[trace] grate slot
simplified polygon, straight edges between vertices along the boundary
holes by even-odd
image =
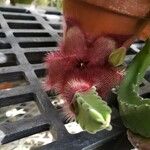
[[[83,130],[80,126],[80,125],[73,121],[74,122],[70,122],[66,124],[65,123],[65,127],[70,134],[76,134],[82,132],[83,132]],[[66,118],[66,120],[67,120],[67,119]]]
[[[28,93],[26,94],[25,94],[14,96],[9,97],[1,99],[0,100],[0,107],[5,107],[11,105],[19,104],[20,103],[29,102],[35,100],[35,95],[32,93]]]
[[[34,32],[16,32],[14,33],[13,33],[15,37],[51,37],[51,35],[50,34],[45,32],[46,33],[42,32],[44,33],[38,32],[40,33]]]
[[[37,23],[8,23],[9,27],[12,29],[43,29],[42,25]]]
[[[3,41],[0,41],[0,49],[10,49],[11,47],[11,45],[10,44]],[[6,35],[2,33],[1,35],[4,36]]]
[[[39,64],[44,62],[44,58],[47,53],[48,52],[33,52],[29,53],[25,53],[25,55],[28,60],[31,64]]]
[[[144,97],[142,98],[150,98],[150,93],[146,93],[140,96]]]
[[[56,47],[57,46],[57,42],[54,42],[51,41],[47,42],[19,42],[20,47],[24,48],[28,48],[41,47]]]
[[[142,83],[138,86],[141,87],[146,86],[144,85],[146,84]]]
[[[45,14],[56,15],[60,15],[62,14],[58,11],[46,11]]]
[[[36,19],[36,18],[32,16],[18,15],[5,14],[3,15],[5,19],[19,20],[26,20],[35,21]]]
[[[0,113],[0,124],[8,122],[14,122],[25,119],[29,119],[34,117],[40,115],[40,110],[39,112],[38,107],[34,101],[29,101],[31,102],[25,102],[17,104],[6,106],[1,108]]]
[[[35,74],[36,74],[40,82],[40,83],[44,85],[45,80],[46,70],[44,69],[37,69],[39,70],[35,70]]]
[[[21,120],[13,123],[3,124],[1,126],[2,132],[3,130],[5,134],[5,138],[2,141],[3,144],[16,140],[22,138],[35,134],[41,132],[49,130],[50,127],[49,126],[45,121],[44,118],[45,116],[40,115],[38,116],[33,117],[35,118],[30,119],[26,119],[23,121]]]
[[[5,12],[18,13],[25,13],[29,14],[31,12],[29,10],[16,8],[12,8],[4,7],[0,7],[0,11]]]
[[[51,24],[49,25],[53,27],[52,28],[56,30],[60,30],[61,29],[61,25],[59,24]]]
[[[147,71],[145,75],[145,79],[149,82],[150,82],[150,70],[148,71]]]
[[[36,74],[38,78],[42,78],[45,77],[46,71],[45,69],[37,69],[39,70],[35,70],[35,74]]]
[[[18,62],[15,54],[5,54],[7,58],[7,61],[5,63],[1,64],[0,63],[0,67],[4,67],[13,66],[17,66],[19,63]]]
[[[5,33],[1,32],[0,33],[0,37],[2,38],[6,37]],[[10,45],[10,47],[11,47],[11,46]]]
[[[62,37],[63,37],[63,32],[58,32],[59,36]]]
[[[146,93],[140,96],[144,97],[142,98],[150,98],[150,93]]]
[[[0,74],[0,90],[8,89],[13,88],[19,86],[24,86],[28,84],[29,84],[27,80],[26,79],[25,74],[22,72],[12,72],[14,73],[10,73]]]
[[[24,146],[27,150],[31,150],[34,149],[34,148],[36,144],[36,147],[42,146],[50,143],[55,141],[54,137],[53,136],[50,131],[45,131],[43,132],[34,134],[30,136],[23,138],[20,140],[15,141],[11,144],[14,145],[10,148],[12,148],[11,150],[13,150],[17,148],[17,149],[22,150],[23,147],[24,149]],[[10,144],[4,144],[6,145],[1,146],[0,145],[0,149],[3,150],[8,149],[8,147],[10,147],[9,145]],[[46,130],[49,130],[49,126],[47,126],[48,129]],[[42,138],[44,140],[39,140]],[[1,147],[4,148],[2,149],[1,148]]]
[[[61,23],[62,19],[61,20],[61,16],[57,15],[48,15],[44,17],[43,17],[46,21],[53,22]]]

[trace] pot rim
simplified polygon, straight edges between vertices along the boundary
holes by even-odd
[[[94,5],[98,7],[103,7],[101,8],[107,9],[114,12],[125,15],[135,17],[141,18],[145,18],[150,19],[150,0],[130,0],[126,1],[120,0],[78,0],[81,1]],[[120,3],[123,3],[119,6],[121,7],[118,7]],[[129,6],[129,2],[131,3]],[[135,10],[135,6],[137,6],[136,8]],[[128,5],[128,7],[125,7],[126,6]],[[124,7],[122,7],[123,5]]]

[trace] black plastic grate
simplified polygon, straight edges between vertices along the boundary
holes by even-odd
[[[53,8],[49,8],[49,10],[43,11],[31,11],[23,8],[11,7],[0,7],[0,40],[0,52],[4,53],[8,58],[7,62],[0,65],[0,83],[12,81],[23,80],[25,84],[18,86],[16,85],[15,87],[8,90],[0,90],[0,108],[11,105],[17,104],[34,100],[36,103],[40,111],[39,115],[29,119],[25,119],[14,122],[0,124],[0,143],[3,144],[37,133],[49,130],[51,131],[56,140],[56,141],[42,147],[36,148],[42,150],[82,150],[80,149],[89,150],[94,150],[98,149],[109,150],[111,146],[111,150],[118,150],[122,149],[127,150],[131,148],[131,146],[127,141],[125,134],[125,130],[119,118],[112,119],[113,131],[102,131],[94,135],[83,132],[76,134],[69,134],[64,125],[65,121],[54,107],[50,101],[49,96],[53,93],[47,93],[42,89],[41,84],[39,78],[44,76],[45,72],[43,62],[43,58],[47,52],[55,49],[62,36],[62,27],[61,29],[62,22],[61,18],[56,21],[51,15],[61,16],[60,12]],[[146,74],[146,78],[141,89],[141,94],[147,95],[150,91],[150,84],[149,82],[150,78],[149,74]],[[131,60],[134,53],[131,52],[129,56],[126,61],[127,63]],[[116,102],[116,97],[114,96],[110,99],[115,99]],[[111,105],[113,106],[113,102]]]

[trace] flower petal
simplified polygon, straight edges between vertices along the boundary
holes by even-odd
[[[114,86],[118,85],[120,82],[123,76],[123,74],[121,74],[121,72],[117,70],[118,69],[113,70],[110,68],[104,68],[100,71],[102,71],[102,74],[100,75],[98,80],[97,81],[98,85],[97,83],[97,88],[98,92],[100,95],[101,96],[105,99],[107,98],[108,94]]]
[[[103,65],[112,51],[114,48],[115,50],[115,41],[112,40],[112,39],[105,37],[101,37],[97,39],[94,43],[93,47],[89,52],[90,58],[90,62],[93,64],[98,64],[96,63]]]
[[[81,79],[79,80],[75,78],[72,78],[66,85],[64,89],[64,92],[62,93],[63,99],[64,97],[66,101],[70,104],[73,102],[73,98],[76,92],[81,92],[89,90],[92,86],[93,85],[89,82]]]
[[[46,58],[46,62],[45,65],[46,63],[47,73],[47,85],[49,88],[47,89],[53,89],[53,88],[57,90],[59,90],[56,88],[62,88],[62,83],[64,82],[66,74],[66,72],[70,70],[71,68],[72,70],[72,56],[68,57],[62,56],[64,55],[60,52],[55,52],[57,53],[52,53],[48,54]]]
[[[86,47],[85,39],[84,35],[80,29],[76,26],[69,28],[66,34],[65,41],[64,40],[64,45],[63,52],[68,55],[73,54],[78,54],[79,57],[81,55],[86,52],[83,51],[87,48]]]

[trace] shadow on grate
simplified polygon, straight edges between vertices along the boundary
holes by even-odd
[[[82,149],[85,150],[92,150],[90,149],[95,150],[110,150],[111,147],[111,150],[131,150],[133,148],[131,144],[129,142],[125,133],[120,137],[120,136],[113,138],[111,141],[107,142],[103,142],[105,143],[101,146],[92,146]]]

